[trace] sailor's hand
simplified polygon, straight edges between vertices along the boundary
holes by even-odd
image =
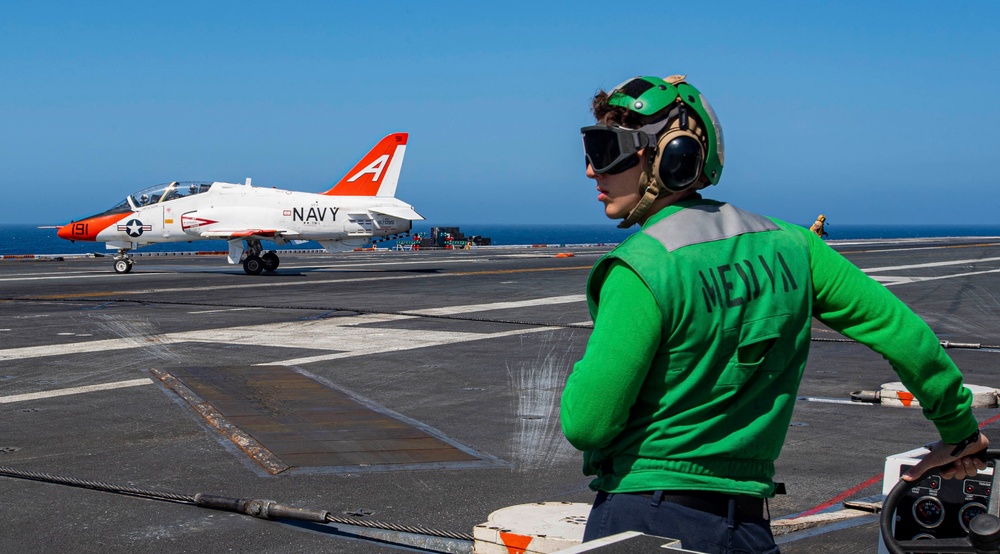
[[[987,468],[986,463],[978,457],[972,455],[987,449],[990,443],[985,434],[980,433],[977,441],[969,444],[957,455],[952,455],[956,445],[939,441],[928,446],[930,452],[914,466],[904,473],[900,478],[905,481],[914,481],[918,479],[928,470],[934,468],[939,468],[938,472],[943,478],[948,479],[954,478],[963,479],[977,475],[978,471]]]

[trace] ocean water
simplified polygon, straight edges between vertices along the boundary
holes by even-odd
[[[617,244],[633,233],[638,227],[628,230],[617,229],[612,221],[607,224],[569,225],[507,225],[485,224],[452,224],[439,226],[458,227],[466,236],[477,235],[491,238],[493,245],[505,246],[541,244],[555,245],[578,244]],[[876,239],[883,238],[963,237],[975,236],[1000,238],[1000,225],[873,225],[832,225],[827,228],[828,240]],[[0,224],[0,255],[37,254],[64,254],[109,253],[102,243],[70,242],[56,237],[56,229],[24,224]],[[136,252],[190,251],[225,251],[229,248],[225,241],[213,240],[154,245],[143,247]],[[298,249],[319,248],[317,243],[309,242],[301,245],[278,247],[278,250],[292,248]],[[432,225],[425,222],[414,224],[414,232],[429,233]],[[381,248],[394,246],[393,240],[378,244]],[[265,247],[272,248],[273,244],[265,242]]]

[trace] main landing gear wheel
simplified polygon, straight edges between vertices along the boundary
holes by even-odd
[[[242,264],[245,272],[250,275],[259,275],[264,269],[264,263],[262,259],[254,254],[246,257]]]
[[[123,274],[128,273],[132,270],[133,264],[132,260],[128,259],[119,259],[114,262],[114,269],[116,273]]]
[[[998,486],[1000,482],[1000,472],[995,461],[1000,458],[1000,449],[989,449],[980,454],[988,464],[993,466],[993,472],[987,511],[973,517],[968,523],[968,536],[960,538],[932,538],[901,541],[893,537],[893,524],[896,519],[895,512],[900,502],[922,479],[910,482],[900,480],[884,500],[880,518],[880,531],[887,550],[892,554],[898,554],[924,552],[929,553],[993,553],[1000,552],[1000,502]],[[935,474],[933,470],[924,476]]]
[[[278,268],[280,261],[278,256],[272,251],[266,253],[261,256],[261,259],[263,263],[263,269],[268,272],[273,272]]]

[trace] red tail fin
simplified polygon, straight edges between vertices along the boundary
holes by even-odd
[[[350,171],[333,187],[322,194],[326,195],[347,196],[394,196],[408,137],[408,133],[395,133],[385,137]]]

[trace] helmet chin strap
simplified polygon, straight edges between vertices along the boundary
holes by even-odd
[[[655,160],[655,150],[657,143],[656,139],[669,122],[673,121],[679,109],[675,106],[662,120],[642,126],[639,130],[653,136],[651,147],[647,147],[643,171],[638,181],[638,189],[643,192],[642,198],[623,221],[618,224],[618,228],[628,228],[641,220],[653,203],[659,196],[662,191],[660,185],[654,177],[653,167]]]
[[[640,176],[638,182],[639,190],[643,192],[643,196],[623,221],[618,224],[618,228],[628,228],[641,220],[655,200],[659,197],[660,192],[660,188],[653,176],[653,164],[655,156],[647,155],[642,174]]]

